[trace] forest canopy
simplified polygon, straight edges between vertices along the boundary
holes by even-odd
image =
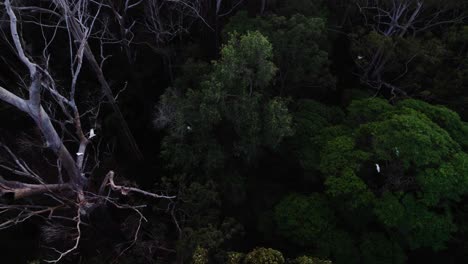
[[[0,263],[142,263],[245,264],[462,263],[468,259],[468,85],[468,5],[466,1],[406,0],[115,0],[0,0],[0,195]]]

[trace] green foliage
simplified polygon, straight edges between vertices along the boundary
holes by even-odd
[[[318,194],[313,194],[306,196],[298,194],[291,194],[284,198],[275,208],[275,219],[277,223],[280,234],[287,238],[293,243],[304,246],[311,245],[320,240],[334,227],[334,216],[329,204],[324,198],[324,197]]]
[[[198,245],[209,250],[219,249],[220,245],[243,231],[235,221],[221,221],[220,214],[221,201],[239,205],[245,198],[245,178],[233,168],[239,164],[247,164],[255,159],[263,149],[276,149],[284,138],[293,134],[292,119],[286,106],[288,100],[278,97],[272,97],[268,90],[277,69],[272,62],[272,46],[264,36],[257,32],[248,32],[244,35],[232,34],[230,40],[221,50],[221,57],[209,67],[201,63],[188,62],[184,70],[195,70],[175,82],[176,85],[188,85],[192,87],[179,87],[167,90],[162,96],[158,111],[161,115],[157,119],[167,130],[168,134],[163,140],[161,153],[169,168],[182,174],[178,177],[167,179],[166,183],[169,188],[178,188],[179,210],[190,217],[185,223],[181,237],[178,242],[178,253],[182,259],[187,259]],[[204,72],[208,73],[203,76],[195,76]],[[232,169],[223,173],[225,167]]]
[[[443,43],[428,32],[420,37],[416,37],[410,34],[397,34],[378,32],[373,28],[355,27],[358,29],[350,35],[352,42],[352,55],[359,69],[362,69],[362,79],[369,78],[371,82],[373,81],[389,83],[394,86],[402,88],[407,91],[412,91],[416,89],[427,89],[426,84],[430,84],[428,76],[435,75],[447,52]],[[373,63],[380,63],[373,67]]]
[[[391,227],[396,227],[400,225],[405,216],[405,210],[404,206],[401,202],[400,199],[403,194],[402,192],[394,193],[389,192],[385,192],[378,201],[375,202],[374,212],[380,220],[383,225]]]
[[[313,257],[306,256],[302,256],[292,260],[285,260],[281,252],[270,248],[257,248],[246,254],[235,252],[228,252],[226,260],[222,263],[231,264],[280,264],[286,263],[293,264],[332,264],[331,261]]]
[[[396,243],[391,241],[384,236],[380,233],[369,233],[364,236],[360,245],[360,249],[362,253],[362,263],[373,264],[400,264],[405,263],[406,258],[404,252],[400,246]]]
[[[363,180],[356,175],[351,169],[344,169],[340,176],[332,177],[328,177],[325,182],[325,185],[327,188],[326,192],[328,195],[336,200],[344,201],[344,203],[351,208],[356,208],[364,206],[368,206],[375,198],[374,195]]]
[[[402,21],[414,14],[414,18],[422,23],[433,24],[433,26],[424,27],[416,23],[414,28],[397,27],[390,30],[393,24],[387,24],[382,17],[388,14],[382,10],[392,10],[391,1],[372,2],[358,1],[350,1],[347,11],[356,12],[353,14],[368,18],[359,22],[355,21],[351,27],[353,31],[349,34],[351,41],[351,54],[361,75],[361,80],[371,80],[392,85],[388,87],[380,87],[391,93],[391,87],[400,88],[412,94],[416,93],[423,98],[430,99],[440,102],[444,101],[464,116],[466,112],[463,107],[467,101],[466,93],[467,75],[467,61],[468,49],[465,44],[467,28],[463,23],[456,23],[456,19],[437,21],[441,18],[433,15],[447,12],[447,16],[463,16],[464,11],[467,7],[463,1],[425,1],[423,9],[415,12],[417,6],[410,4],[408,9],[402,10],[407,15],[402,15],[394,22],[413,24],[411,20]],[[363,9],[350,7],[357,2],[362,6],[374,5],[375,8],[367,8]],[[379,88],[378,84],[374,83],[373,88]]]
[[[242,260],[245,258],[245,254],[237,252],[228,252],[227,255],[227,259],[226,264],[242,264]]]
[[[448,209],[443,214],[431,212],[431,207],[438,206],[447,199],[456,200],[468,190],[466,187],[467,179],[463,162],[468,161],[457,142],[453,140],[449,132],[451,127],[460,127],[463,123],[455,117],[447,118],[451,113],[448,109],[438,108],[412,100],[402,102],[395,107],[390,106],[377,99],[360,101],[351,105],[350,115],[355,116],[357,112],[363,113],[364,118],[353,124],[361,124],[354,135],[355,139],[360,145],[346,144],[347,148],[340,147],[333,142],[343,139],[339,137],[325,144],[324,151],[334,153],[334,155],[322,155],[325,165],[333,166],[329,162],[333,161],[339,169],[344,166],[343,157],[349,161],[347,175],[362,175],[360,185],[351,184],[356,181],[356,177],[350,177],[346,184],[337,179],[344,179],[343,175],[335,180],[327,180],[327,186],[332,194],[339,192],[348,193],[353,191],[357,195],[363,191],[363,183],[375,193],[384,190],[390,190],[404,192],[412,186],[417,186],[418,192],[412,192],[398,197],[386,192],[376,203],[376,214],[380,222],[387,226],[406,230],[409,243],[414,247],[429,246],[440,248],[449,238],[454,229]],[[363,161],[370,160],[379,165],[381,172],[373,175],[366,176],[362,168],[355,165],[374,166]],[[354,161],[351,154],[361,149],[366,150],[370,155],[365,159]],[[450,126],[445,122],[439,120],[450,120],[457,125]],[[364,105],[368,105],[371,110],[362,111]],[[325,173],[331,174],[336,171],[321,170]],[[445,117],[441,114],[432,114],[437,111],[439,113],[447,113]],[[347,142],[354,142],[349,138]],[[383,178],[373,180],[377,177]]]
[[[203,183],[195,181],[189,181],[189,176],[183,174],[181,175],[175,175],[171,178],[163,178],[164,185],[167,189],[171,189],[177,186],[179,193],[178,198],[180,198],[179,205],[179,209],[192,216],[188,221],[193,228],[206,227],[207,224],[219,222],[219,208],[221,205],[221,199],[219,194],[217,191],[217,185],[212,181],[207,181]]]
[[[367,99],[353,100],[347,109],[349,113],[346,120],[348,121],[350,125],[358,125],[370,122],[379,120],[380,116],[385,113],[387,113],[393,109],[393,108],[386,100],[378,98]]]
[[[425,166],[438,165],[442,164],[448,158],[460,150],[459,146],[450,136],[447,132],[434,123],[424,115],[418,112],[402,109],[401,112],[387,114],[384,120],[369,123],[361,126],[359,130],[359,136],[362,138],[372,138],[371,148],[376,158],[382,161],[391,161],[397,159],[401,161],[405,169],[409,169],[412,166],[416,168],[421,168]]]
[[[102,138],[94,138],[85,154],[90,156],[82,169],[90,181],[83,191],[85,201],[100,203],[90,196],[102,171],[119,168],[121,175],[128,171],[144,188],[156,184],[153,191],[176,195],[174,199],[156,199],[143,211],[149,220],[138,225],[140,233],[133,242],[133,219],[110,210],[122,232],[114,232],[114,222],[103,230],[95,224],[101,206],[82,219],[81,240],[75,253],[64,256],[63,262],[106,263],[111,261],[123,263],[329,264],[359,264],[404,263],[422,256],[434,262],[456,263],[468,258],[468,119],[468,1],[454,0],[374,0],[311,0],[205,1],[203,6],[190,5],[196,1],[136,1],[124,8],[125,1],[110,1],[117,11],[133,10],[121,15],[107,11],[96,13],[95,25],[88,33],[93,37],[105,28],[106,53],[114,56],[105,63],[118,63],[117,67],[106,67],[105,76],[113,88],[128,84],[129,89],[119,96],[119,105],[144,153],[145,163],[125,162],[125,146],[112,142],[122,136],[113,129],[122,126],[104,103],[98,115],[92,114],[92,105],[101,105],[95,94],[99,85],[87,71],[78,79],[76,99],[85,132],[93,127]],[[24,1],[16,1],[15,10],[25,39],[21,41],[26,57],[40,66],[46,93],[41,97],[44,110],[52,117],[61,119],[77,109],[51,101],[70,78],[59,62],[77,64],[67,51],[43,39],[60,39],[59,44],[68,43],[68,34],[59,33],[62,27],[34,31],[36,20],[51,25],[50,17],[21,6]],[[11,114],[15,107],[0,103],[0,116],[7,119],[0,128],[0,141],[8,142],[12,150],[2,146],[0,173],[9,181],[28,174],[47,175],[57,167],[42,162],[30,153],[31,148],[42,149],[40,132],[26,115]],[[5,47],[0,72],[0,85],[22,97],[29,82],[23,84],[15,52]],[[24,259],[50,259],[50,246],[4,240],[4,259],[15,254],[7,250],[17,245],[32,248]],[[155,110],[154,124],[160,131],[143,136],[147,107],[160,94],[160,100]],[[52,121],[67,147],[76,147],[73,131],[69,123]],[[18,208],[43,210],[37,203],[53,201],[55,194],[15,203]],[[124,244],[123,237],[132,242],[129,249],[108,247],[107,233]],[[96,1],[86,1],[80,12],[100,10]],[[234,252],[259,245],[277,247],[280,251],[269,248],[256,248],[249,253]],[[99,54],[99,42],[93,39],[92,54]],[[108,146],[114,145],[117,153],[108,159]],[[11,42],[11,36],[2,34],[4,44]],[[53,154],[42,151],[47,161]],[[2,217],[10,218],[10,212],[2,212]],[[63,219],[64,231],[70,227]],[[29,130],[31,137],[21,135]],[[119,19],[107,19],[114,14]]]
[[[296,154],[303,168],[308,171],[318,170],[319,158],[319,152],[317,151],[320,139],[318,139],[318,135],[326,128],[335,124],[341,123],[344,117],[344,113],[339,108],[327,106],[316,101],[310,100],[302,100],[297,103],[297,109],[294,114],[295,134],[292,142],[296,150]],[[329,135],[333,133],[325,133]]]
[[[277,78],[281,91],[285,91],[296,95],[300,92],[298,88],[304,87],[307,94],[315,94],[319,91],[323,91],[334,87],[335,81],[331,75],[329,69],[328,53],[326,47],[326,32],[325,21],[321,18],[306,17],[298,14],[289,18],[273,15],[263,17],[249,18],[245,12],[239,12],[236,16],[232,17],[229,24],[225,28],[225,32],[235,32],[244,33],[250,30],[257,30],[266,36],[273,45],[274,62],[279,67],[278,78]]]
[[[332,262],[328,260],[324,260],[317,258],[305,256],[302,256],[297,258],[290,264],[332,264]]]
[[[468,133],[468,124],[462,121],[457,113],[445,107],[441,106],[432,105],[422,101],[411,99],[406,100],[402,101],[397,105],[400,107],[405,107],[413,109],[420,112],[424,114],[440,127],[448,132],[453,139],[466,151],[468,148],[468,139],[466,136]]]
[[[341,123],[344,117],[344,114],[339,108],[335,107],[327,106],[316,101],[310,100],[300,100],[297,104],[297,109],[294,115],[297,131],[295,138],[300,136],[302,140],[306,140],[315,136],[323,129],[333,124]]]
[[[409,245],[411,249],[423,247],[431,247],[437,250],[443,249],[447,240],[451,238],[451,234],[456,230],[449,209],[444,209],[441,213],[437,213],[432,210],[422,202],[418,201],[411,195],[404,195],[401,199],[397,200],[388,193],[386,199],[378,202],[375,208],[375,212],[377,217],[384,225],[392,230],[405,230]]]
[[[244,264],[284,264],[285,262],[282,253],[276,250],[269,248],[257,248],[247,254],[244,261]]]
[[[468,101],[468,98],[466,94],[466,89],[468,82],[468,50],[466,46],[466,40],[468,29],[465,25],[455,25],[443,31],[446,33],[442,36],[441,40],[444,50],[442,60],[430,74],[426,74],[421,77],[429,79],[431,77],[431,82],[428,82],[424,95],[425,97],[442,99],[448,105],[453,109],[456,109],[459,114],[464,118],[466,118],[466,113],[465,106]]]
[[[432,211],[428,208],[409,195],[403,198],[402,203],[405,209],[406,224],[403,224],[403,228],[410,231],[410,235],[408,239],[411,248],[430,247],[436,250],[439,250],[445,248],[446,241],[451,237],[451,235],[456,229],[452,219],[451,214],[448,208],[443,210],[439,213]]]
[[[276,67],[271,61],[273,48],[268,39],[257,31],[251,32],[248,31],[239,37],[235,34],[231,35],[227,44],[223,46],[221,53],[221,57],[220,61],[214,62],[214,72],[211,81],[215,83],[222,81],[221,85],[226,86],[228,93],[232,93],[238,95],[243,95],[246,93],[252,93],[254,88],[264,88],[269,85],[276,71]]]
[[[417,177],[417,181],[425,192],[422,198],[425,203],[430,206],[439,204],[443,200],[459,201],[461,196],[465,193],[468,187],[468,168],[464,163],[468,161],[468,157],[466,153],[457,153],[452,159],[452,160],[441,165],[437,169],[429,168],[420,173]]]
[[[265,13],[251,17],[243,10],[232,16],[222,30],[225,41],[218,58],[210,64],[190,58],[182,67],[173,87],[162,95],[159,110],[164,114],[155,122],[158,126],[167,128],[161,153],[169,172],[183,173],[181,177],[173,175],[169,185],[171,190],[178,190],[177,207],[183,215],[182,234],[178,242],[178,255],[187,262],[197,254],[213,261],[233,264],[264,263],[285,263],[306,264],[331,262],[306,256],[310,254],[341,263],[405,263],[405,254],[415,250],[440,250],[457,241],[466,240],[465,214],[457,209],[468,193],[468,124],[455,111],[419,100],[399,98],[400,89],[406,90],[408,97],[431,99],[426,101],[447,103],[459,112],[466,111],[468,79],[468,27],[460,23],[447,27],[442,24],[419,31],[412,27],[402,34],[384,33],[387,24],[379,25],[374,12],[382,11],[358,9],[356,3],[369,5],[369,1],[268,0]],[[272,249],[258,248],[247,254],[229,251],[238,248],[228,242],[243,232],[237,221],[225,220],[229,215],[248,225],[260,235],[262,245],[274,245],[280,241],[285,252],[304,256],[286,261],[280,252]],[[462,7],[460,3],[429,0],[417,16],[418,26],[422,25],[442,8]],[[286,172],[276,171],[276,159],[268,159],[276,155],[283,159]],[[349,38],[335,35],[334,22]],[[363,92],[364,86],[358,87],[358,83],[373,85],[374,90]],[[331,96],[321,96],[339,84],[339,89]],[[392,8],[391,1],[381,1],[380,8]],[[324,104],[340,101],[346,109]],[[249,13],[258,7],[259,3],[249,4]],[[331,57],[337,80],[331,73]],[[391,99],[375,98],[379,93]],[[443,11],[440,17],[453,15]],[[352,75],[359,71],[361,79]],[[311,99],[322,98],[321,103]],[[327,8],[335,8],[330,14]],[[361,20],[363,12],[367,17]]]
[[[293,134],[292,123],[292,117],[285,106],[286,105],[286,101],[280,97],[276,97],[269,101],[265,109],[265,120],[264,131],[265,129],[264,140],[265,144],[274,148],[278,146],[283,138],[287,137]],[[286,127],[285,124],[289,124]]]
[[[333,247],[342,231],[336,230],[336,226],[347,226],[364,233],[361,239],[361,256],[363,263],[404,263],[404,250],[428,247],[438,250],[443,248],[456,230],[452,215],[452,206],[468,193],[467,155],[461,146],[464,142],[462,134],[466,126],[455,113],[441,106],[435,106],[415,100],[403,100],[394,106],[381,99],[374,98],[353,101],[347,110],[347,117],[342,118],[342,125],[338,126],[318,110],[312,110],[310,117],[299,111],[296,120],[299,134],[302,142],[313,142],[312,147],[303,144],[301,157],[312,157],[310,162],[319,159],[318,168],[324,181],[325,195],[314,193],[311,197],[295,195],[286,198],[277,206],[276,215],[279,229],[282,235],[293,241],[300,242],[304,245],[315,245],[339,263],[347,263],[344,259],[359,259],[356,255],[357,250],[340,253],[340,249]],[[386,238],[385,233],[366,233],[365,227],[342,221],[336,215],[348,215],[359,214],[363,222],[376,224],[395,235],[397,241]],[[335,211],[323,209],[327,204],[336,204]],[[321,233],[322,229],[329,233],[328,239]],[[349,240],[345,234],[340,243],[344,243]],[[371,214],[360,214],[361,210],[371,211]]]
[[[327,175],[338,175],[342,172],[348,169],[355,171],[359,169],[362,162],[367,160],[369,158],[369,154],[363,151],[356,148],[355,138],[348,136],[339,136],[327,142],[326,142],[322,149],[321,154],[320,170],[323,174]]]
[[[206,249],[199,247],[198,246],[194,253],[192,259],[192,264],[208,264],[208,252]]]
[[[197,90],[184,88],[185,93],[178,92],[170,89],[161,98],[161,105],[158,109],[168,109],[169,114],[165,115],[169,121],[169,134],[163,142],[163,156],[169,161],[169,165],[175,168],[181,168],[185,171],[189,171],[194,167],[200,167],[209,172],[223,167],[230,159],[239,157],[245,161],[250,161],[258,154],[259,148],[264,147],[273,148],[277,147],[283,138],[292,134],[292,119],[288,113],[286,105],[287,101],[281,98],[270,98],[266,89],[271,82],[276,70],[275,66],[270,60],[272,56],[272,46],[264,36],[257,32],[249,32],[240,36],[233,33],[228,43],[221,49],[221,58],[212,64],[212,72],[202,79]],[[184,84],[189,84],[193,81],[186,80],[175,83]]]
[[[242,231],[242,227],[233,219],[227,218],[219,225],[211,224],[215,221],[206,222],[204,226],[198,228],[190,227],[185,227],[182,231],[181,237],[178,241],[177,246],[177,254],[186,261],[198,251],[200,247],[210,252],[216,252],[220,250],[221,245],[239,235]]]

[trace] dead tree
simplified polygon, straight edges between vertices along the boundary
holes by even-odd
[[[448,25],[462,22],[466,18],[465,14],[461,13],[454,7],[443,2],[436,4],[428,4],[423,0],[357,0],[356,2],[358,9],[364,20],[365,26],[372,31],[391,41],[397,38],[416,37],[421,33],[426,32],[442,25]],[[394,96],[399,95],[406,95],[406,91],[397,85],[395,81],[403,77],[408,72],[408,65],[420,54],[414,54],[407,59],[396,79],[390,80],[385,79],[385,74],[387,67],[396,59],[389,54],[392,48],[381,46],[367,54],[357,54],[355,62],[359,69],[359,75],[361,82],[378,91],[382,89],[388,89]],[[364,49],[369,49],[369,47],[361,47]]]
[[[98,78],[106,98],[115,106],[114,110],[121,113],[115,103],[115,99],[102,72],[102,64],[98,63],[87,40],[99,36],[93,28],[100,22],[98,17],[102,7],[98,2],[94,7],[94,11],[90,12],[87,5],[95,2],[83,1],[54,0],[49,8],[30,6],[14,6],[11,0],[5,0],[2,6],[4,10],[8,27],[4,35],[19,63],[23,65],[28,77],[18,81],[24,84],[26,93],[22,93],[20,89],[11,84],[0,86],[0,101],[8,104],[29,117],[40,132],[45,147],[53,153],[56,166],[56,176],[44,175],[32,168],[23,160],[6,143],[0,143],[0,150],[8,155],[1,160],[7,160],[0,167],[8,172],[8,177],[0,177],[0,196],[3,202],[0,206],[2,215],[7,215],[0,224],[0,230],[36,217],[41,217],[52,222],[66,219],[73,222],[73,246],[64,250],[55,249],[56,257],[44,261],[51,263],[56,263],[79,247],[83,217],[98,205],[109,203],[119,208],[134,210],[140,217],[140,223],[145,219],[138,206],[120,205],[112,197],[109,190],[121,195],[136,193],[153,198],[171,200],[172,196],[147,192],[134,187],[123,186],[116,183],[113,171],[109,171],[99,188],[91,188],[88,183],[91,177],[97,177],[94,172],[98,162],[94,162],[98,157],[97,153],[89,150],[90,146],[95,147],[95,141],[99,138],[94,127],[86,126],[83,121],[97,118],[101,104],[98,97],[93,105],[87,105],[77,101],[81,86],[79,79],[86,59]],[[58,30],[64,31],[68,36],[69,70],[70,76],[62,80],[57,80],[50,64],[55,52],[48,49],[54,41]],[[25,48],[27,42],[20,30],[22,19],[22,12],[37,12],[46,14],[47,18],[39,16],[29,21],[39,27],[43,34],[42,52],[40,56]],[[41,205],[41,197],[47,197],[48,201]],[[28,199],[32,203],[20,203],[24,199]]]
[[[56,257],[47,261],[58,262],[70,253],[78,249],[81,237],[81,229],[86,223],[85,216],[98,206],[106,205],[133,211],[140,221],[132,245],[137,240],[141,222],[145,220],[139,206],[122,205],[115,200],[116,194],[125,195],[132,193],[156,199],[173,199],[171,195],[157,194],[141,190],[136,187],[118,184],[114,177],[114,172],[110,171],[99,186],[91,186],[90,182],[94,183],[101,178],[95,173],[100,163],[100,136],[98,126],[102,103],[108,103],[116,115],[133,157],[141,158],[140,151],[116,102],[118,95],[114,94],[103,70],[109,56],[104,53],[107,45],[122,45],[130,65],[135,62],[135,45],[150,43],[150,47],[161,55],[165,44],[186,31],[196,20],[210,29],[210,24],[205,20],[214,2],[202,0],[75,0],[23,1],[5,0],[0,6],[3,17],[2,31],[3,41],[7,43],[14,56],[15,67],[9,67],[17,82],[0,82],[0,101],[24,113],[34,124],[46,149],[53,153],[53,164],[48,166],[49,170],[53,168],[54,172],[40,170],[20,156],[8,142],[0,142],[0,152],[5,154],[0,160],[0,203],[1,220],[0,230],[36,217],[55,223],[65,220],[72,224],[68,232],[74,245],[64,250],[55,249]],[[102,95],[93,95],[89,102],[82,102],[83,71],[86,67],[97,78]],[[216,1],[216,17],[226,16],[244,1]],[[42,38],[31,38],[22,32],[25,26],[37,28]],[[55,65],[56,53],[68,54],[67,65]],[[44,159],[44,163],[50,163],[50,155],[39,153],[36,159]],[[51,48],[57,43],[66,43],[59,52]],[[152,36],[139,38],[136,32]],[[112,15],[116,23],[112,25],[109,19]],[[116,33],[110,29],[118,28]],[[137,9],[144,12],[132,12]],[[23,69],[17,69],[19,64]]]
[[[72,0],[54,0],[54,2],[61,12],[62,17],[65,21],[68,32],[73,36],[74,41],[82,43],[84,56],[95,73],[101,86],[102,91],[107,99],[116,115],[130,149],[139,161],[143,158],[140,150],[121,111],[117,104],[109,84],[104,75],[102,68],[102,64],[98,63],[94,54],[89,45],[86,35],[91,34],[90,30],[95,22],[100,10],[102,7],[102,3],[98,2],[98,13],[94,16],[88,13],[89,12],[87,6],[92,2],[85,0],[76,1]]]

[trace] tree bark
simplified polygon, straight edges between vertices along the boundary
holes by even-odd
[[[74,18],[70,16],[72,12],[69,10],[69,6],[61,1],[55,0],[56,5],[60,7],[63,11],[63,15],[68,25],[70,32],[75,40],[79,42],[85,41],[84,46],[84,55],[90,64],[92,69],[95,73],[101,86],[101,88],[106,98],[110,104],[120,124],[129,147],[134,157],[138,160],[142,160],[143,156],[141,152],[121,111],[116,102],[110,86],[105,78],[104,74],[92,51],[86,38],[84,38],[84,33],[78,23]]]

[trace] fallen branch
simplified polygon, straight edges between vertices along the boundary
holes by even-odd
[[[169,196],[157,194],[145,191],[137,188],[124,186],[119,185],[115,184],[114,179],[114,173],[113,171],[109,171],[108,175],[107,173],[105,180],[106,178],[109,182],[108,185],[110,185],[111,189],[115,191],[119,191],[122,195],[128,195],[128,193],[133,192],[139,193],[148,196],[155,198],[173,199],[177,197],[175,196]]]

